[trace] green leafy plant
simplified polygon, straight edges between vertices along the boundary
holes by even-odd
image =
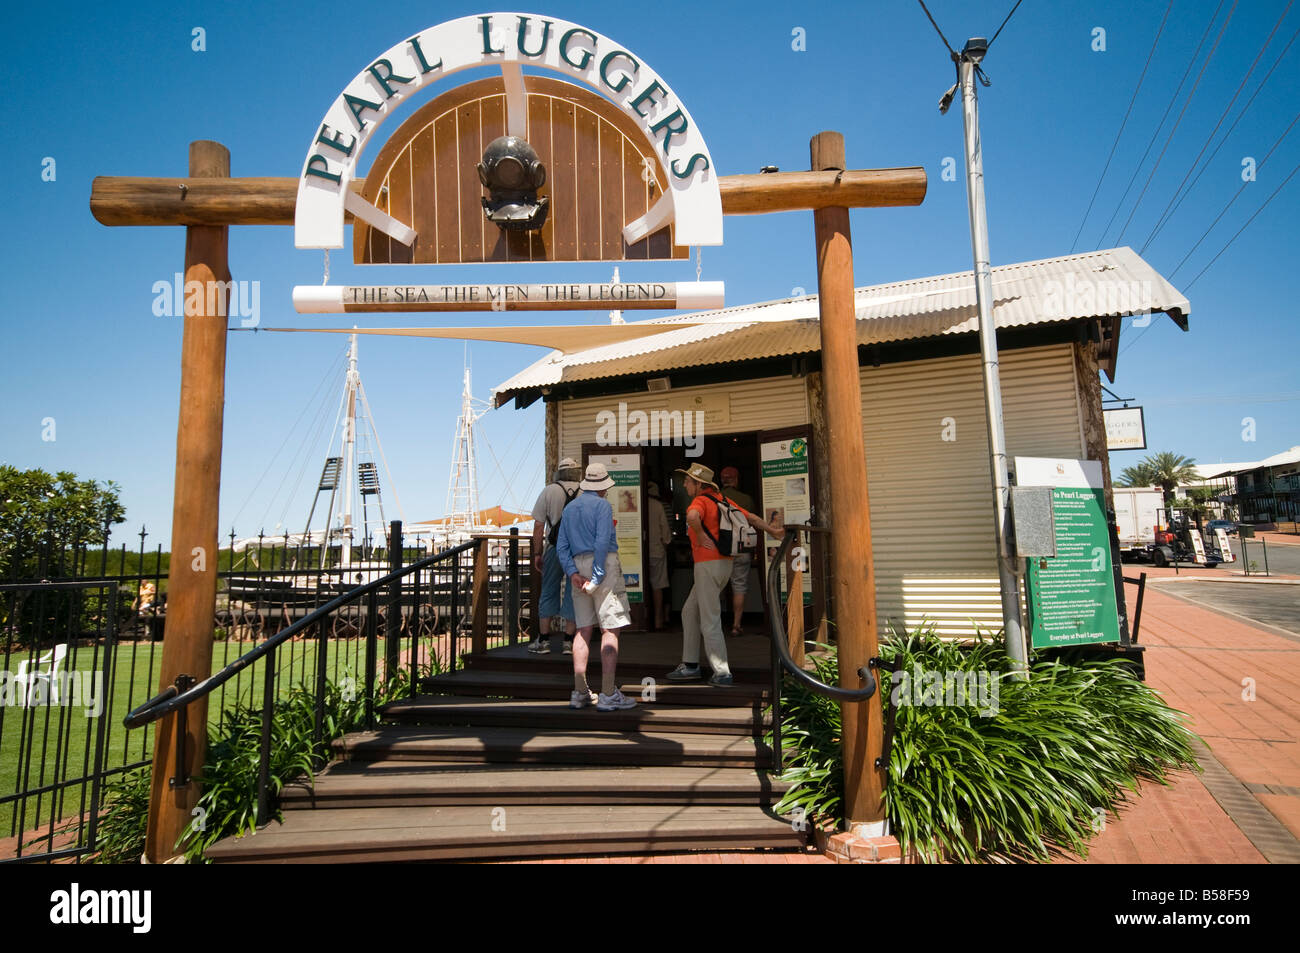
[[[944,675],[951,684],[981,685],[978,698],[928,696],[919,704],[917,690],[898,680],[882,684],[882,700],[893,704],[895,721],[885,798],[887,817],[904,850],[914,850],[922,859],[972,862],[996,857],[1044,861],[1054,847],[1083,854],[1099,820],[1144,778],[1165,783],[1168,771],[1195,765],[1185,716],[1170,708],[1121,661],[1034,659],[1024,680],[1010,678],[1001,640],[981,638],[969,646],[937,638],[931,626],[922,628],[881,642],[882,657],[896,673]],[[796,782],[775,809],[782,813],[800,807],[824,821],[840,822],[842,806],[839,705],[812,699],[802,686],[786,691],[785,736],[798,746],[782,779]],[[838,669],[829,655],[817,661],[819,678],[833,684]]]

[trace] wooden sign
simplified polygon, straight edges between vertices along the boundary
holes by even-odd
[[[299,248],[342,248],[345,212],[367,224],[353,236],[358,262],[575,261],[678,256],[677,247],[722,244],[722,208],[717,173],[702,136],[679,98],[653,69],[613,40],[568,21],[520,14],[497,13],[460,18],[422,31],[383,53],[350,82],[315,129],[298,181],[294,241]],[[500,136],[518,137],[533,148],[547,173],[536,194],[547,199],[553,216],[540,230],[512,232],[485,221],[483,202],[488,193],[475,170],[488,144]],[[464,69],[498,66],[502,78],[455,88],[427,105],[399,130],[367,176],[364,193],[352,190],[362,152],[381,124],[411,95]],[[554,72],[562,79],[522,74],[524,65]],[[376,229],[386,240],[372,241]]]
[[[371,286],[296,286],[292,294],[297,313],[329,313],[469,311],[686,309],[720,308],[724,302],[724,282],[676,282],[582,283]]]

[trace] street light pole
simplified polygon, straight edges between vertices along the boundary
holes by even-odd
[[[1020,603],[1015,554],[1011,549],[1010,490],[995,327],[993,317],[993,297],[977,95],[975,83],[977,70],[988,48],[988,42],[982,38],[971,38],[957,58],[964,119],[966,176],[986,414],[995,511],[995,536],[997,548],[1002,611],[1007,654],[1018,669],[1027,668],[1027,647],[1021,622]]]

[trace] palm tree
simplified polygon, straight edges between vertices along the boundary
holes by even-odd
[[[1129,483],[1125,485],[1158,485],[1163,489],[1167,507],[1173,498],[1173,493],[1176,486],[1198,480],[1199,476],[1194,465],[1194,459],[1169,452],[1161,452],[1147,457],[1135,467],[1125,469],[1120,480],[1127,480],[1132,470],[1132,475],[1143,478],[1142,484]]]
[[[1126,488],[1133,487],[1148,487],[1155,484],[1155,473],[1149,463],[1143,462],[1124,469],[1116,482],[1118,486]]]

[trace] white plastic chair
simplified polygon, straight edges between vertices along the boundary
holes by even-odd
[[[31,661],[20,662],[14,682],[24,685],[22,692],[23,704],[29,708],[37,694],[37,686],[43,686],[40,696],[43,704],[56,705],[60,704],[59,688],[60,684],[59,671],[67,656],[68,644],[58,645],[38,658],[35,664],[39,666],[49,664],[49,669],[30,671]]]

